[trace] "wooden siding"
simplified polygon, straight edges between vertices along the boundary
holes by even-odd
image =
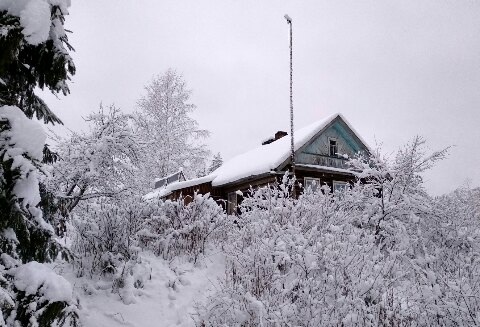
[[[296,176],[297,182],[296,188],[297,194],[303,193],[303,186],[305,177],[316,178],[320,179],[320,186],[327,185],[333,190],[333,182],[335,181],[351,183],[355,182],[355,177],[352,175],[340,173],[330,172],[326,172],[310,170],[306,170],[299,168],[301,167],[296,167]]]
[[[210,193],[211,197],[227,211],[227,202],[229,193],[240,191],[246,196],[250,190],[269,185],[273,187],[281,183],[284,172],[279,172],[276,174],[270,174],[237,183],[219,187],[213,187],[210,182],[188,187],[172,192],[167,198],[171,200],[176,200],[183,196],[185,204],[191,203],[195,192],[202,194]],[[296,178],[297,182],[295,186],[297,197],[304,192],[303,186],[305,177],[320,179],[320,184],[329,186],[333,190],[333,181],[352,183],[354,180],[354,176],[347,173],[343,173],[327,171],[323,171],[313,168],[296,167]],[[243,197],[237,195],[237,204],[242,203]]]
[[[345,168],[345,159],[335,156],[330,156],[329,149],[329,140],[332,139],[336,140],[337,144],[337,152],[342,155],[345,154],[352,157],[360,151],[366,150],[362,144],[356,140],[357,138],[351,133],[349,128],[341,120],[337,120],[319,135],[311,141],[298,153],[296,155],[295,161],[299,164],[309,164],[334,167],[337,168]]]
[[[277,178],[275,174],[270,174],[265,176],[238,182],[234,184],[232,184],[222,187],[222,193],[226,195],[231,192],[234,192],[239,190],[244,193],[248,192],[252,187],[253,189],[265,186],[269,184],[273,184],[277,182]]]
[[[171,194],[167,196],[167,199],[172,200],[176,200],[183,196],[186,205],[191,202],[195,193],[196,192],[200,194],[205,194],[209,193],[215,200],[222,198],[222,194],[220,194],[218,189],[212,187],[211,183],[210,182],[204,183],[196,185],[173,191]]]

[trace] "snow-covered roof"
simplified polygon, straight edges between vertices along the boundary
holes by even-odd
[[[219,186],[252,176],[263,174],[275,169],[291,156],[291,141],[290,137],[284,137],[269,144],[261,145],[254,149],[231,159],[212,173],[215,177],[212,181],[212,186]],[[323,129],[339,115],[335,114],[324,119],[311,124],[296,131],[294,135],[294,148],[295,152],[309,141],[319,132]]]
[[[209,182],[213,181],[213,177],[211,174],[206,176],[185,181],[179,182],[175,182],[156,189],[154,191],[150,192],[143,196],[143,200],[148,200],[156,198],[161,198],[167,196],[176,190]]]
[[[252,177],[268,173],[276,169],[290,157],[290,137],[283,137],[269,144],[259,146],[247,152],[237,156],[226,162],[220,167],[207,176],[183,182],[174,183],[166,186],[161,196],[165,196],[176,190],[204,183],[211,182],[213,186],[222,186],[245,178]],[[341,114],[334,114],[298,130],[294,133],[294,146],[295,152],[311,140],[316,134],[320,132],[332,122],[335,118],[340,117],[356,135],[364,145],[368,147],[365,143]],[[328,169],[333,169],[329,166]]]

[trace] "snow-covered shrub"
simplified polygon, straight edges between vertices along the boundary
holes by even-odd
[[[138,232],[144,228],[146,222],[153,213],[153,205],[143,202],[141,198],[132,196],[112,199],[99,199],[85,203],[74,213],[71,234],[73,240],[72,250],[77,258],[76,263],[78,267],[77,274],[82,275],[87,272],[91,276],[95,274],[114,274],[122,270],[126,262],[130,260],[135,260],[138,249]]]
[[[117,293],[124,304],[131,304],[136,302],[136,289],[142,289],[147,281],[151,279],[151,268],[148,261],[143,261],[141,257],[138,256],[125,262],[121,270],[115,273],[112,286],[112,292]]]
[[[77,277],[87,274],[89,278],[97,277],[103,277],[111,283],[112,292],[117,293],[125,304],[135,303],[134,289],[142,288],[150,275],[150,270],[147,263],[142,261],[138,254],[141,249],[139,231],[143,230],[147,221],[156,210],[155,203],[146,203],[139,197],[132,196],[116,198],[97,199],[84,203],[76,209],[72,215],[72,224],[68,224],[68,233],[72,241],[71,249],[74,255],[74,264]]]
[[[480,189],[471,189],[467,187],[463,187],[449,194],[434,199],[434,215],[429,221],[425,222],[425,248],[431,255],[424,257],[424,262],[419,263],[428,279],[429,287],[436,299],[439,315],[459,325],[478,325],[480,321],[480,286],[478,282],[480,278]]]
[[[227,218],[222,208],[207,194],[203,195],[199,194],[195,194],[191,202],[186,205],[183,198],[173,201],[168,200],[162,203],[158,211],[147,221],[147,228],[138,234],[143,237],[145,243],[158,255],[167,260],[179,255],[186,255],[195,261],[200,254],[204,254],[208,241],[216,242],[224,237],[224,229],[227,223]]]
[[[72,215],[73,219],[68,233],[73,240],[71,249],[75,257],[76,271],[79,276],[86,274],[90,277],[104,277],[112,283],[111,288],[126,304],[135,302],[135,289],[141,288],[150,277],[148,263],[142,261],[142,257],[138,255],[141,250],[149,250],[167,260],[182,256],[196,262],[199,256],[204,253],[209,244],[217,242],[224,238],[226,218],[222,208],[207,195],[196,195],[192,202],[185,204],[183,198],[176,201],[164,201],[156,200],[144,201],[138,197],[128,197],[97,199],[83,203],[75,209]]]
[[[237,219],[237,228],[228,229],[228,239],[224,246],[227,258],[226,276],[220,289],[210,299],[210,303],[200,310],[198,323],[208,326],[380,326],[447,326],[454,325],[467,326],[478,324],[478,252],[478,198],[466,195],[435,199],[428,196],[422,185],[421,173],[446,154],[444,150],[425,157],[422,139],[416,138],[398,153],[393,161],[382,159],[375,155],[365,159],[357,158],[351,162],[360,181],[342,194],[331,194],[326,186],[319,192],[306,192],[297,199],[290,197],[291,182],[285,179],[282,185],[255,190],[241,205],[242,214]]]
[[[242,214],[237,218],[237,229],[231,229],[225,249],[227,256],[226,278],[221,291],[212,296],[210,305],[206,307],[202,318],[207,326],[247,326],[306,325],[310,326],[352,324],[366,318],[369,312],[363,303],[376,289],[372,272],[379,259],[379,252],[372,235],[351,223],[351,218],[359,214],[356,206],[346,206],[346,200],[352,196],[346,193],[341,199],[330,194],[327,187],[322,188],[322,192],[308,192],[295,201],[290,195],[291,181],[284,178],[284,183],[279,186],[262,188],[254,191],[241,205]],[[363,284],[363,295],[359,295],[358,284]]]

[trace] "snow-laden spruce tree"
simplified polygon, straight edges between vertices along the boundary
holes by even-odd
[[[59,248],[53,237],[53,229],[44,212],[47,208],[46,194],[40,191],[40,183],[44,176],[42,170],[42,160],[53,158],[48,149],[44,149],[46,137],[41,125],[28,119],[34,116],[49,123],[61,122],[34,92],[35,87],[47,88],[56,93],[68,93],[66,82],[76,69],[66,49],[70,49],[63,25],[69,2],[60,0],[48,1],[43,0],[11,1],[0,1],[0,217],[0,326],[32,326],[77,325],[78,315],[71,285],[42,263],[54,259]]]
[[[64,27],[65,14],[68,14],[69,0],[48,0],[44,1],[32,0],[23,1],[9,0],[0,1],[0,55],[0,105],[13,105],[18,107],[30,118],[34,116],[47,122],[60,123],[60,119],[51,111],[43,100],[35,94],[35,87],[46,88],[55,93],[61,92],[65,95],[69,93],[67,82],[75,72],[75,67],[73,61],[68,52],[74,50],[69,43]]]
[[[175,70],[169,69],[164,74],[154,77],[150,84],[145,87],[146,94],[138,101],[138,109],[135,115],[137,132],[141,138],[144,151],[141,161],[141,167],[140,174],[146,188],[152,188],[154,178],[160,178],[176,172],[182,167],[187,178],[195,177],[198,171],[203,168],[209,153],[203,141],[209,134],[206,130],[199,129],[198,124],[191,116],[196,106],[190,102],[190,92],[182,76],[178,74]]]

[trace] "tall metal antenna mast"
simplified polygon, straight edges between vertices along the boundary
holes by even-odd
[[[292,176],[295,180],[295,165],[294,142],[294,127],[293,104],[293,40],[292,23],[292,19],[286,14],[284,17],[287,21],[290,27],[290,116],[291,138],[291,162]],[[295,195],[295,184],[292,191],[294,197]]]

